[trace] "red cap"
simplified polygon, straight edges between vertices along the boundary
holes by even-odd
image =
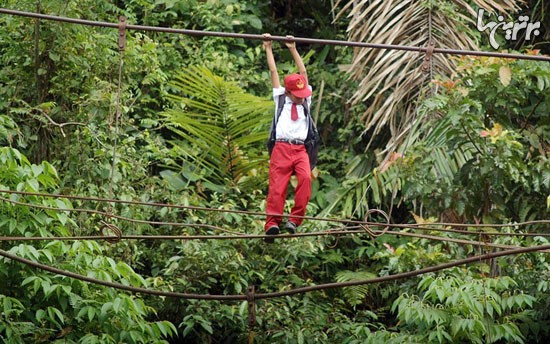
[[[284,86],[286,90],[290,92],[295,96],[299,98],[306,98],[312,95],[312,93],[308,86],[306,79],[302,75],[298,74],[292,74],[285,77],[284,82]]]

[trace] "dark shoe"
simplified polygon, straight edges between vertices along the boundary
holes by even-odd
[[[295,234],[297,226],[296,224],[290,221],[288,221],[285,226],[285,230],[289,232],[291,234]]]
[[[275,226],[272,226],[264,233],[269,236],[274,236],[279,234],[279,228]],[[264,240],[267,243],[274,243],[274,238],[272,237],[265,237]]]

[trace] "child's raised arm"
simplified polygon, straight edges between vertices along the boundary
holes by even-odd
[[[263,46],[266,52],[267,59],[268,65],[270,71],[273,88],[279,88],[280,86],[280,82],[274,57],[272,49],[272,44],[271,35],[267,33],[263,35],[266,39],[263,42]]]
[[[287,40],[285,44],[289,50],[298,68],[299,74],[301,74],[305,79],[307,84],[308,82],[307,72],[304,64],[296,48],[295,42],[293,36],[288,35],[287,37],[286,35]]]

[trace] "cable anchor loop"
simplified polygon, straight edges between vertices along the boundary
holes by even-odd
[[[122,230],[115,225],[113,224],[108,223],[102,220],[99,222],[103,225],[99,228],[103,237],[109,237],[105,240],[110,243],[115,244],[121,241],[122,237]],[[114,237],[112,236],[107,235],[108,230],[109,231],[113,233],[114,233]]]

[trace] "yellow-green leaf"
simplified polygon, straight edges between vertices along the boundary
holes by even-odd
[[[507,86],[510,84],[511,78],[511,71],[509,67],[507,66],[501,66],[499,70],[499,74],[501,83],[505,86]]]

